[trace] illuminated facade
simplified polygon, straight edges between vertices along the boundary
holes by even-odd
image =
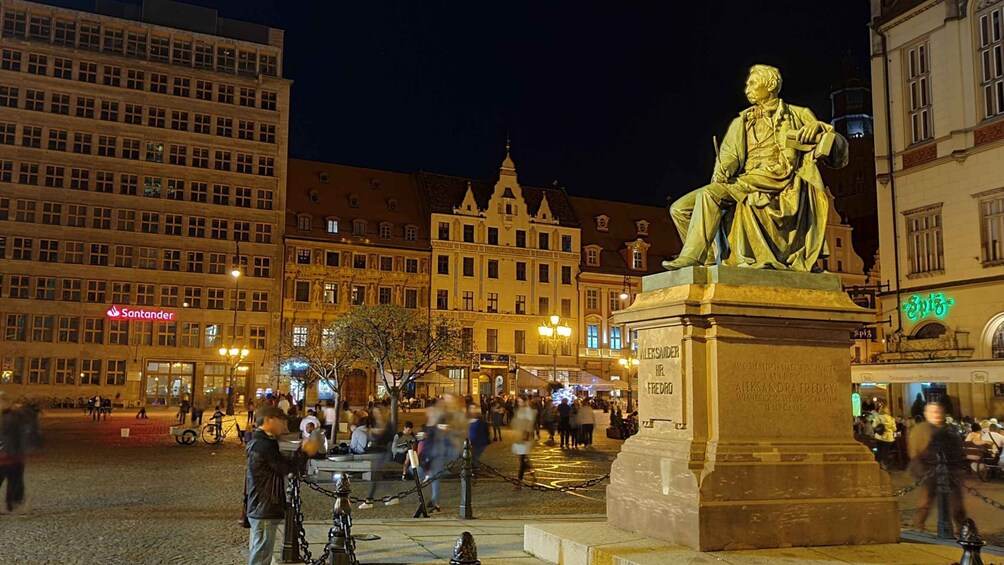
[[[0,252],[0,317],[4,326],[0,347],[0,388],[10,397],[81,398],[98,393],[124,404],[173,405],[186,395],[209,404],[222,401],[232,369],[238,396],[268,387],[266,352],[278,321],[288,113],[289,82],[281,77],[283,31],[219,17],[214,10],[163,0],[148,0],[144,6],[110,1],[98,3],[100,13],[81,12],[17,0],[1,0],[0,5]],[[218,352],[222,346],[251,350],[238,366]]]
[[[282,338],[308,341],[317,338],[310,333],[321,331],[340,315],[358,304],[393,304],[427,311],[429,303],[430,265],[428,223],[419,197],[414,175],[294,159],[290,159],[287,192]],[[363,405],[379,385],[370,367],[360,363],[345,380],[342,396],[353,405]],[[309,401],[316,392],[321,399],[332,398],[331,392],[321,384],[316,391],[307,392]]]
[[[1004,66],[999,55],[1004,47],[1004,2],[993,0],[936,3],[915,1],[887,2],[872,0],[872,69],[880,245],[883,277],[891,287],[882,297],[881,311],[891,316],[892,326],[880,363],[854,366],[853,375],[856,382],[892,383],[893,410],[908,410],[918,392],[934,400],[951,397],[954,415],[1001,416],[1004,410],[1004,177]]]

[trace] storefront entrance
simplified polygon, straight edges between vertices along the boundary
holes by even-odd
[[[354,369],[346,378],[343,388],[343,394],[344,400],[349,402],[350,406],[357,407],[365,407],[368,402],[368,386],[366,373],[360,369]]]
[[[183,397],[191,398],[195,367],[194,363],[180,362],[159,362],[153,361],[147,363],[144,386],[143,390],[146,404],[152,406],[179,405]]]

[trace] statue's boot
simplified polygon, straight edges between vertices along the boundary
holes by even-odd
[[[668,270],[677,270],[682,268],[702,265],[702,262],[686,256],[681,256],[671,261],[663,261],[662,266]]]

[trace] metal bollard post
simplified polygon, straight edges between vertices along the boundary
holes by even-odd
[[[350,565],[354,558],[354,545],[351,534],[351,504],[349,498],[351,490],[351,484],[348,475],[344,473],[336,473],[334,478],[337,497],[333,506],[333,523],[329,531],[328,542],[328,565]]]
[[[963,547],[964,551],[961,559],[958,565],[985,565],[980,554],[982,546],[986,545],[986,542],[979,533],[977,527],[972,519],[966,519],[961,529],[961,535],[958,543]]]
[[[463,519],[473,519],[473,505],[472,494],[474,474],[473,465],[473,457],[471,449],[471,443],[469,439],[465,439],[462,456],[461,483],[459,517]]]
[[[450,565],[481,565],[481,561],[478,559],[477,548],[474,538],[470,532],[465,531],[458,538],[455,544],[453,557],[450,561]]]
[[[937,534],[937,538],[942,539],[954,539],[949,503],[949,472],[944,454],[939,453],[936,469],[936,500],[938,513]]]
[[[298,490],[294,483],[299,480],[294,474],[290,473],[288,479],[286,490],[286,499],[287,503],[285,511],[284,530],[283,543],[281,557],[283,563],[295,563],[300,561],[299,550],[299,525],[297,522],[297,514],[300,503],[298,499]]]

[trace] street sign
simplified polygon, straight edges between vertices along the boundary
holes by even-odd
[[[875,341],[877,336],[876,328],[873,326],[867,326],[852,330],[851,335],[851,340],[864,340]]]

